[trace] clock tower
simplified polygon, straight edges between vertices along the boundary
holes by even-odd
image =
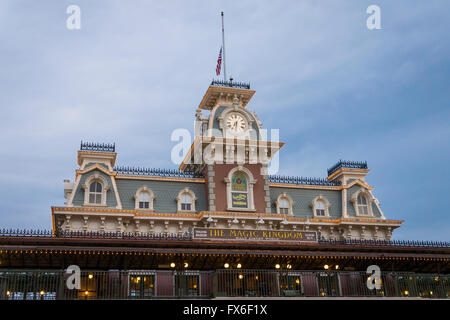
[[[238,83],[230,81],[213,81],[207,90],[196,112],[195,131],[195,139],[188,153],[180,166],[180,170],[201,173],[205,178],[207,205],[208,211],[215,212],[236,212],[271,213],[271,205],[268,175],[268,164],[284,143],[268,141],[261,123],[254,113],[245,108],[256,91],[250,89],[250,85],[245,83]]]

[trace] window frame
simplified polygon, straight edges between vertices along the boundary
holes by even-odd
[[[329,209],[331,206],[331,204],[326,197],[321,194],[319,196],[315,197],[312,201],[310,205],[313,211],[313,217],[316,218],[326,218],[330,217]],[[317,208],[318,201],[324,204],[324,208]],[[317,214],[317,210],[324,210],[324,215],[319,215]]]
[[[276,202],[275,202],[277,214],[282,214],[293,215],[293,208],[294,202],[291,197],[291,196],[284,192],[277,197],[277,198]],[[288,204],[288,206],[287,208],[283,207],[281,207],[281,202],[282,200],[286,200]],[[287,211],[286,213],[282,212],[282,209],[287,209]]]
[[[154,201],[155,197],[153,191],[146,186],[147,185],[144,185],[136,191],[136,193],[134,197],[135,199],[135,210],[150,212],[154,212]],[[147,201],[141,201],[141,195],[142,195],[147,193],[148,197],[148,208],[141,208],[139,203],[144,202],[144,203]]]
[[[177,212],[186,213],[191,213],[196,212],[195,205],[197,198],[192,190],[186,187],[180,191],[178,195],[175,199],[177,202]],[[183,203],[183,195],[185,195],[185,194],[189,195],[191,200],[190,204],[190,208],[189,210],[183,209],[182,203],[186,205],[189,204],[185,202]]]

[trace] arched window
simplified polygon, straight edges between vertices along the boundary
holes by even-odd
[[[247,180],[248,180],[246,176],[243,172],[236,172],[232,177],[231,187],[232,195],[232,206],[238,208],[248,208],[248,187]]]
[[[194,192],[188,188],[183,188],[185,189],[181,190],[176,199],[178,203],[178,211],[183,212],[195,212],[195,202],[197,199],[195,196]]]
[[[153,204],[154,196],[153,191],[146,187],[148,186],[144,186],[137,190],[137,191],[134,197],[135,199],[135,209],[138,210],[144,210],[148,211],[149,210],[153,210]]]
[[[89,203],[94,204],[101,204],[102,202],[102,186],[100,182],[96,181],[95,181],[91,183],[89,187]]]
[[[191,210],[192,200],[191,196],[187,193],[183,193],[181,197],[181,210],[188,211],[190,211]]]
[[[325,216],[325,205],[324,201],[320,200],[318,200],[317,202],[316,200],[316,205],[315,209],[316,213],[316,216]]]
[[[106,206],[107,195],[107,191],[108,191],[110,187],[109,186],[108,181],[104,176],[98,173],[94,173],[87,177],[85,181],[81,186],[84,190],[84,204],[82,205],[89,206]]]
[[[239,165],[231,170],[228,175],[224,180],[227,186],[227,210],[246,211],[255,211],[253,195],[253,186],[256,182],[252,174],[248,169],[244,167]]]
[[[362,194],[359,194],[357,198],[357,206],[358,214],[363,215],[369,215],[368,206],[366,197]]]
[[[146,192],[141,192],[139,195],[139,208],[142,209],[147,209],[149,208],[150,200],[150,195]]]
[[[329,213],[329,208],[331,205],[329,201],[322,195],[320,195],[313,199],[311,203],[311,208],[312,206],[314,216],[317,217],[326,217],[330,216]]]
[[[371,216],[373,215],[372,208],[372,203],[374,202],[374,198],[373,197],[368,190],[364,188],[361,188],[353,194],[351,199],[349,200],[352,202],[357,216]]]
[[[276,204],[277,213],[282,214],[286,214],[293,215],[293,210],[292,210],[294,202],[293,201],[291,197],[287,194],[283,193],[278,196],[278,197],[275,204]]]

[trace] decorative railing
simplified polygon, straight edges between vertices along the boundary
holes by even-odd
[[[341,168],[361,169],[368,169],[367,163],[366,161],[362,162],[354,161],[346,161],[340,160],[340,161],[330,168],[328,170],[328,176],[329,176]]]
[[[88,151],[107,152],[115,152],[115,143],[113,144],[97,143],[93,143],[85,142],[81,141],[81,143],[80,150],[84,151]]]
[[[192,232],[186,232],[182,235],[178,234],[162,233],[147,233],[113,232],[74,231],[56,231],[55,235],[49,230],[15,229],[0,229],[0,237],[57,237],[76,238],[107,239],[152,239],[175,240],[192,240]],[[322,238],[318,240],[318,244],[341,245],[367,245],[407,247],[429,247],[450,248],[450,242],[446,241],[431,241],[409,240],[369,240],[347,239],[342,240],[324,239]]]
[[[230,81],[217,80],[213,80],[211,84],[212,86],[231,87],[245,89],[250,89],[250,83],[237,82],[233,82],[231,78]]]
[[[269,182],[274,183],[290,184],[297,185],[308,185],[329,186],[336,186],[340,185],[340,182],[336,181],[336,182],[329,181],[324,178],[311,178],[305,177],[283,176],[278,176],[272,175],[270,176],[269,177]]]
[[[122,239],[145,240],[192,240],[192,234],[188,232],[183,233],[185,234],[161,233],[141,233],[119,232],[103,232],[81,231],[60,231],[55,234],[60,237],[71,238],[83,238],[106,239]]]
[[[319,239],[318,241],[319,243],[332,244],[355,245],[366,245],[387,246],[391,246],[414,247],[441,247],[450,248],[450,242],[444,241],[431,241],[409,240],[374,240],[352,239],[337,240],[327,239]]]
[[[145,176],[164,177],[169,177],[192,178],[203,178],[203,175],[199,173],[188,172],[174,169],[166,169],[148,168],[132,167],[118,166],[113,169],[120,174],[129,175]]]

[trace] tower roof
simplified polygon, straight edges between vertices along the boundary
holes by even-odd
[[[214,108],[219,102],[228,101],[232,102],[234,98],[237,98],[241,107],[245,107],[248,103],[254,94],[256,90],[250,90],[250,83],[234,82],[232,80],[228,81],[213,80],[210,85],[205,94],[199,106],[199,109],[210,110]]]

